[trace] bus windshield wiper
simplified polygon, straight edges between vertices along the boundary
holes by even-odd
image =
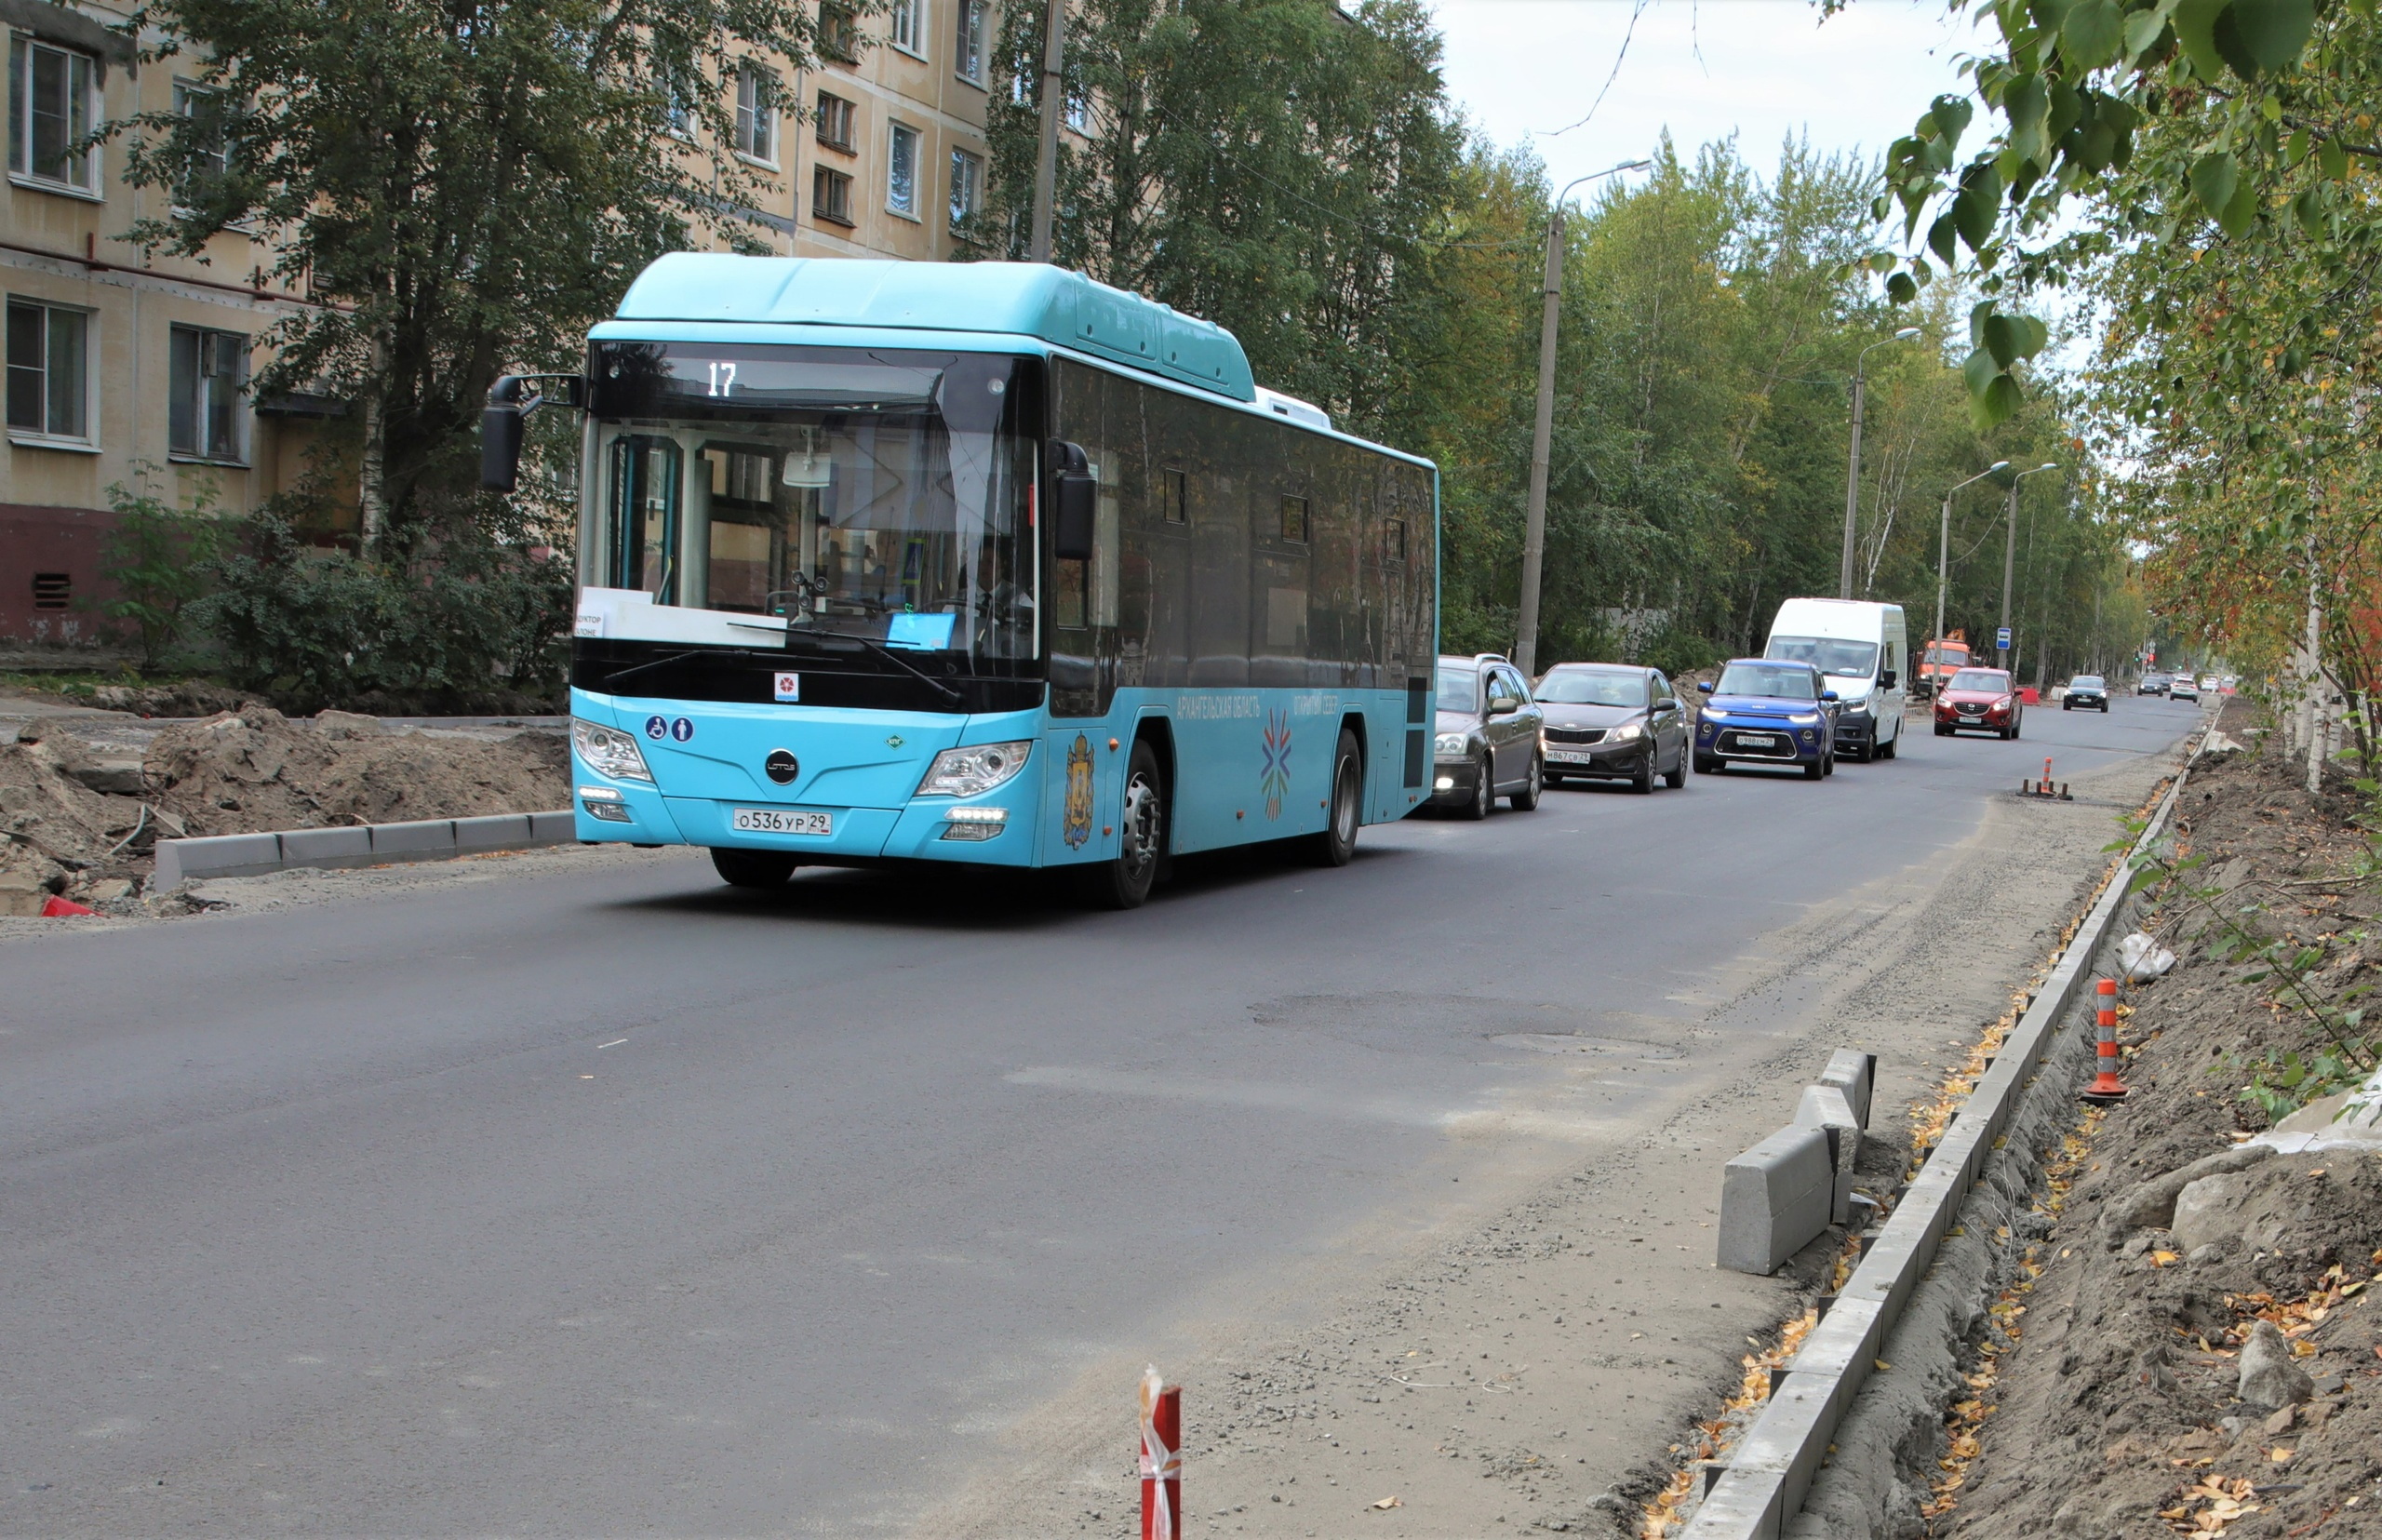
[[[754,659],[772,657],[778,655],[746,649],[727,649],[701,647],[677,651],[607,675],[603,687],[609,691],[622,680],[676,663],[697,657],[716,658]]]
[[[924,672],[885,645],[867,637],[842,634],[812,632],[790,626],[788,630],[788,649],[792,651],[796,638],[817,645],[821,649],[831,652],[846,650],[833,643],[848,643],[856,649],[863,649],[884,659],[926,684],[952,704],[961,704],[965,698],[960,690],[947,682]]]

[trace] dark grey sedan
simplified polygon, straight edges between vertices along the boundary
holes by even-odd
[[[1687,772],[1689,722],[1669,681],[1657,670],[1636,665],[1566,663],[1546,672],[1533,692],[1542,711],[1546,780],[1557,784],[1570,778],[1623,780],[1639,794],[1651,794],[1658,777],[1674,789],[1684,786]]]
[[[2097,709],[2105,715],[2109,711],[2108,694],[2105,679],[2097,676],[2076,676],[2069,680],[2062,698],[2062,711],[2077,709]]]

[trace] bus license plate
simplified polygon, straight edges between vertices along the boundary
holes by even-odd
[[[1736,740],[1741,746],[1764,748],[1774,746],[1775,741],[1774,736],[1768,734],[1739,733]]]
[[[1586,751],[1551,749],[1546,754],[1547,762],[1564,764],[1580,764],[1591,762],[1593,757]]]
[[[736,808],[732,811],[732,826],[734,831],[823,837],[832,835],[833,814],[823,811]]]

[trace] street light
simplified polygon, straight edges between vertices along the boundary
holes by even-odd
[[[2060,469],[2056,463],[2047,462],[2011,477],[2008,489],[2008,516],[2000,627],[2006,632],[2010,624],[2010,611],[2014,565],[2014,542],[2019,482],[2028,475]],[[2001,636],[1997,633],[1997,650],[2005,651],[2012,650],[2000,647]],[[2006,663],[2011,660],[2005,658],[2001,661]]]
[[[1940,641],[1944,635],[1944,618],[1948,556],[1948,524],[1952,497],[1966,487],[1989,476],[1993,476],[2009,470],[2009,462],[1997,462],[1987,469],[1948,489],[1943,496],[1939,531],[1939,580],[1934,627],[1930,641]]]
[[[1550,213],[1543,289],[1542,330],[1537,397],[1526,516],[1525,543],[1515,662],[1526,676],[1533,674],[1542,571],[1546,502],[1548,478],[1557,341],[1559,328],[1565,220],[1562,204],[1573,187],[1609,176],[1645,167],[1652,163],[1642,159],[1620,164],[1573,180],[1558,193]]]
[[[1865,380],[1863,367],[1867,353],[1877,348],[1917,339],[1923,334],[1918,327],[1907,327],[1896,331],[1891,339],[1869,344],[1857,355],[1853,382],[1850,464],[1840,578],[1840,599],[1852,599],[1857,528],[1858,491],[1860,476]]]

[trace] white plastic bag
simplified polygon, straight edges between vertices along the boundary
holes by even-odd
[[[2121,971],[2128,983],[2140,984],[2158,978],[2172,969],[2176,961],[2174,952],[2159,945],[2146,933],[2136,931],[2124,937],[2119,944],[2117,954]]]

